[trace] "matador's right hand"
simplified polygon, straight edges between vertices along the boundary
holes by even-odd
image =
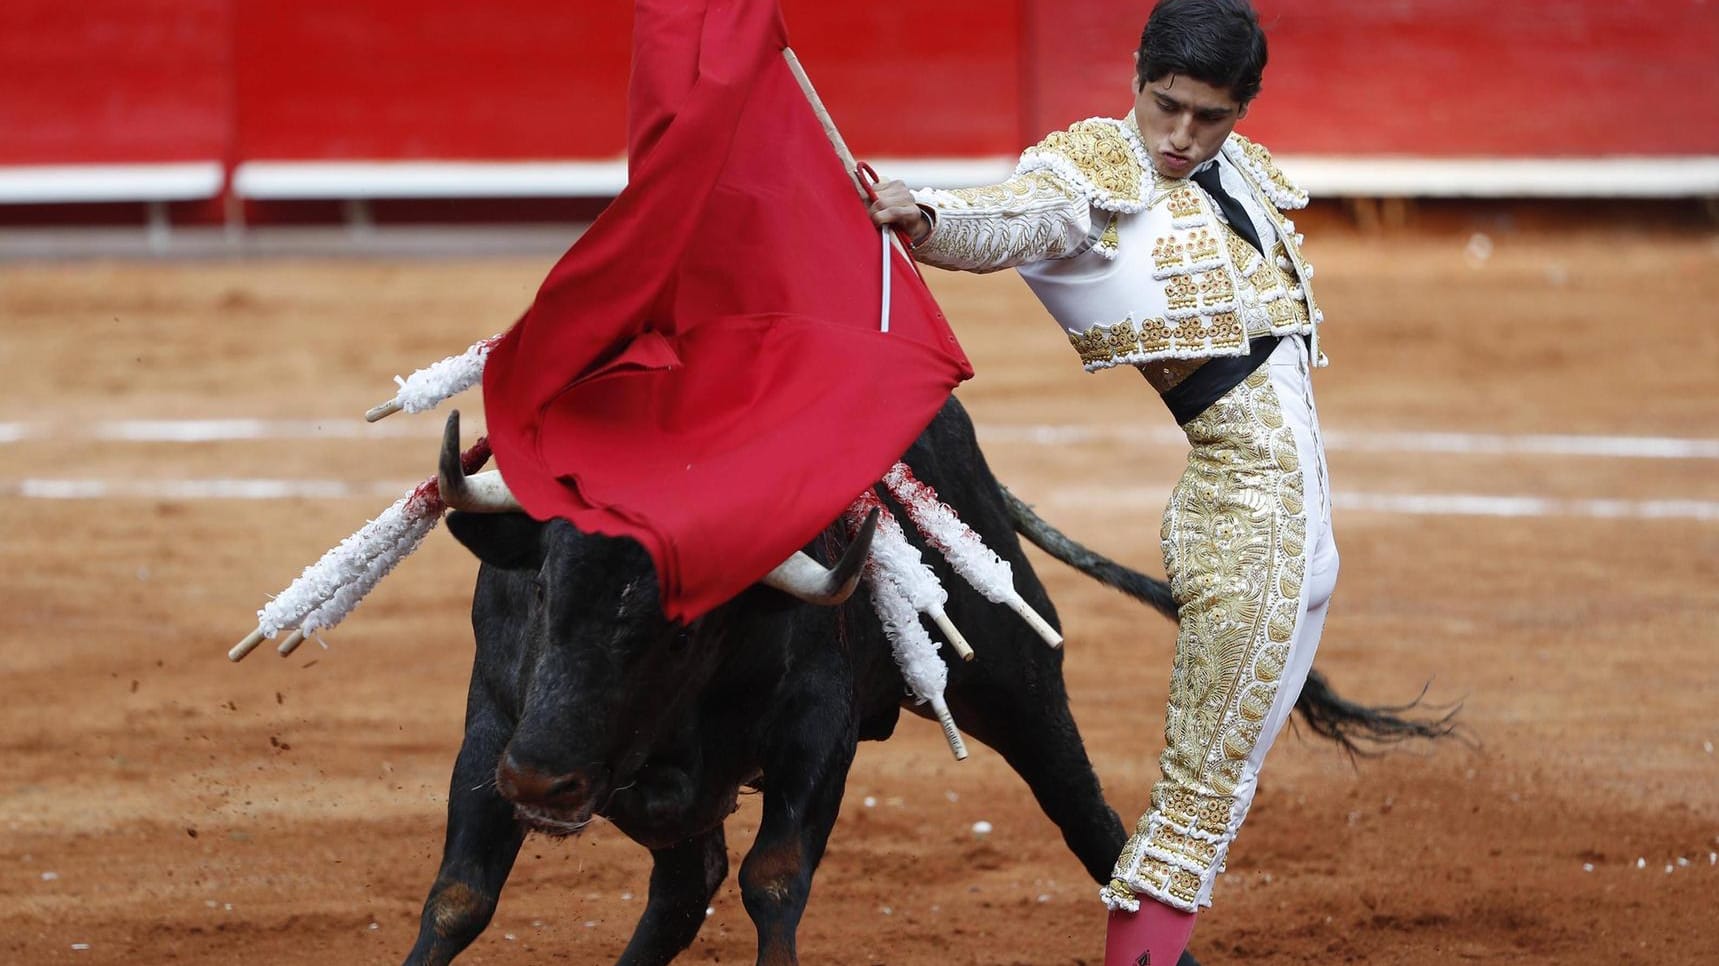
[[[878,198],[869,207],[872,220],[880,226],[887,226],[904,232],[914,245],[920,244],[930,235],[932,228],[931,220],[915,201],[910,191],[901,180],[892,180],[873,186]]]

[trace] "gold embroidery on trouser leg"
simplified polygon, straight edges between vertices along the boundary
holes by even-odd
[[[1190,912],[1222,866],[1245,808],[1236,793],[1277,691],[1294,636],[1305,563],[1306,525],[1302,474],[1294,434],[1286,424],[1264,366],[1185,426],[1192,448],[1187,469],[1171,497],[1162,530],[1165,560],[1181,619],[1166,719],[1166,750],[1160,762],[1164,777],[1154,786],[1151,805],[1122,852],[1104,897],[1113,906],[1130,908],[1142,893]]]

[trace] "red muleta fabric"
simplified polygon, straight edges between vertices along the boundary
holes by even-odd
[[[735,595],[803,546],[893,465],[971,368],[925,285],[906,259],[894,258],[890,332],[880,332],[880,243],[877,231],[781,55],[787,38],[775,0],[643,0],[635,5],[635,64],[630,92],[630,184],[550,272],[532,306],[492,351],[483,377],[489,436],[499,469],[534,518],[563,517],[584,531],[635,538],[654,558],[667,616],[688,621]]]

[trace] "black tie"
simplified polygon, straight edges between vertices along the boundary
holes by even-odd
[[[1192,175],[1192,179],[1204,189],[1218,205],[1232,230],[1263,255],[1263,248],[1251,219],[1241,204],[1221,186],[1219,164],[1213,163]]]
[[[1179,425],[1186,425],[1266,362],[1281,340],[1281,337],[1253,336],[1249,342],[1250,354],[1243,356],[1229,355],[1216,357],[1200,367],[1190,376],[1161,396]],[[1239,202],[1222,188],[1217,164],[1213,164],[1191,176],[1218,204],[1233,231],[1264,255],[1254,224]]]

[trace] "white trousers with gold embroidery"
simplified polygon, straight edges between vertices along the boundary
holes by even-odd
[[[1287,722],[1313,661],[1339,565],[1330,525],[1329,483],[1310,386],[1307,348],[1301,336],[1286,337],[1267,363],[1184,427],[1192,447],[1187,469],[1172,495],[1161,530],[1166,566],[1181,618],[1165,724],[1167,745],[1149,811],[1140,819],[1101,895],[1110,908],[1135,910],[1142,895],[1189,912],[1210,904],[1211,888],[1252,801],[1261,764],[1273,740]]]

